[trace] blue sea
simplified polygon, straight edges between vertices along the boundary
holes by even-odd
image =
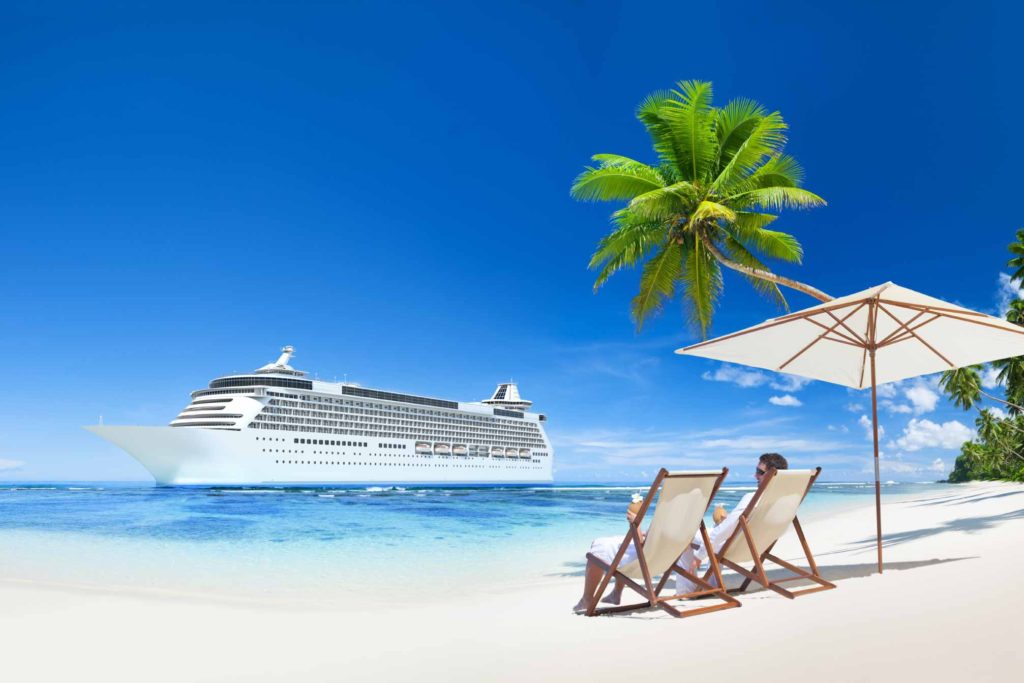
[[[319,604],[358,595],[385,600],[397,594],[450,589],[487,591],[508,584],[528,584],[582,573],[584,555],[594,537],[622,534],[626,530],[625,509],[633,492],[646,493],[647,485],[561,485],[527,488],[381,488],[164,488],[141,484],[106,483],[0,484],[0,580],[42,581],[84,587],[133,589],[205,596],[296,600]],[[873,483],[816,483],[800,514],[805,518],[841,509],[873,504]],[[888,499],[937,492],[948,484],[884,484],[883,496]],[[730,509],[754,484],[723,487],[716,500]]]

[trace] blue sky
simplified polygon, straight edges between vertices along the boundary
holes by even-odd
[[[827,480],[867,480],[871,447],[862,423],[868,395],[671,354],[693,338],[677,305],[636,335],[627,313],[637,274],[620,273],[596,296],[586,264],[613,207],[570,200],[570,182],[595,152],[615,152],[651,161],[650,145],[632,112],[644,95],[683,79],[713,80],[717,104],[744,95],[782,112],[791,127],[788,150],[807,167],[807,187],[829,200],[828,207],[778,221],[805,246],[805,264],[778,269],[839,296],[888,280],[991,313],[1016,292],[1000,280],[1018,216],[1021,90],[1014,11],[986,3],[771,3],[385,3],[355,2],[341,5],[184,3],[162,8],[96,4],[7,3],[0,24],[0,222],[4,263],[0,273],[0,338],[4,339],[5,389],[0,396],[0,479],[149,479],[131,458],[80,428],[103,416],[106,423],[165,424],[214,376],[259,367],[292,343],[299,368],[372,386],[466,400],[486,398],[497,382],[513,377],[549,420],[560,480],[643,480],[659,468],[728,464],[744,479],[758,452],[778,449],[798,465],[823,465]],[[933,480],[949,469],[975,416],[950,407],[927,378],[886,389],[882,414],[888,479]],[[778,312],[729,275],[712,335],[746,327]],[[794,309],[814,302],[794,292]]]

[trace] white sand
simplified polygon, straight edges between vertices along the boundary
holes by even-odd
[[[790,600],[764,590],[746,595],[742,608],[679,620],[657,610],[602,618],[579,617],[569,611],[581,588],[580,577],[551,579],[535,586],[471,596],[437,595],[425,584],[421,600],[396,604],[377,597],[344,610],[167,594],[88,589],[0,579],[0,680],[9,681],[101,680],[105,681],[342,680],[416,681],[679,680],[809,680],[810,676],[830,681],[926,680],[937,681],[1019,680],[1024,657],[1020,650],[1019,613],[1024,604],[1020,567],[1024,566],[1024,485],[970,483],[928,500],[919,499],[884,505],[887,571],[876,575],[872,507],[804,524],[823,574],[839,588]],[[798,558],[799,547],[792,532],[777,549],[782,557]],[[581,556],[590,539],[580,539]]]

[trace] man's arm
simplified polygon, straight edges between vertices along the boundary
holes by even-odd
[[[738,525],[741,518],[755,492],[750,492],[743,497],[723,522],[707,530],[713,548],[717,551],[731,535]],[[704,546],[702,537],[695,540],[698,546],[695,552],[696,557],[702,562],[707,559],[707,550]]]

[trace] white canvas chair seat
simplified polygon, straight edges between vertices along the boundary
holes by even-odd
[[[604,566],[605,574],[596,591],[588,616],[658,606],[676,616],[686,616],[737,606],[741,604],[723,589],[717,562],[713,562],[717,584],[713,585],[706,580],[693,575],[677,564],[678,559],[699,532],[707,543],[707,534],[703,519],[714,496],[729,470],[724,468],[720,471],[700,472],[671,472],[660,470],[611,564],[589,554],[588,559]],[[597,602],[614,576],[647,599],[644,603],[598,608]],[[658,597],[672,573],[680,573],[703,589],[687,594]],[[670,600],[714,594],[725,604],[683,611],[666,604]],[[640,524],[656,496],[657,500],[653,518],[645,538],[641,541]],[[619,564],[631,542],[636,549],[636,559],[626,564]],[[661,580],[655,585],[652,578],[659,576]]]
[[[820,467],[813,470],[771,470],[762,480],[753,498],[741,517],[737,528],[717,552],[718,562],[746,577],[738,592],[745,591],[751,581],[756,581],[765,587],[790,598],[808,593],[835,588],[835,585],[825,580],[820,576],[797,516],[798,509],[820,472]],[[796,530],[810,568],[806,571],[773,555],[770,551],[791,526]],[[793,572],[795,576],[770,581],[763,567],[766,559]],[[807,579],[817,585],[795,591],[784,590],[777,584]],[[753,569],[749,570],[743,567],[744,563],[753,563]]]

